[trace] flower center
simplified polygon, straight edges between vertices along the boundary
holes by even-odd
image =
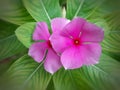
[[[53,48],[52,47],[50,40],[48,40],[47,43],[49,48]]]
[[[73,41],[74,45],[80,45],[80,43],[81,43],[79,39],[74,39]]]

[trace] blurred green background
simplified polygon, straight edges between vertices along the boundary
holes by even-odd
[[[120,0],[0,0],[0,90],[14,90],[18,89],[21,90],[108,90],[119,90],[120,86],[120,30]],[[67,70],[61,69],[53,75],[51,75],[44,70],[43,66],[40,67],[41,63],[37,63],[31,58],[27,55],[28,49],[33,42],[32,39],[32,35],[36,22],[41,21],[47,22],[51,30],[50,24],[50,20],[56,17],[62,17],[63,13],[63,7],[66,11],[66,18],[71,19],[78,16],[86,19],[90,22],[94,23],[99,26],[103,28],[105,33],[105,37],[102,43],[101,42],[102,48],[102,53],[99,64],[91,66],[84,66],[81,68],[73,70]]]

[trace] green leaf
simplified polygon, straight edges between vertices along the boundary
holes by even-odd
[[[110,56],[116,60],[120,61],[120,52],[115,52],[107,51],[103,50],[104,53]]]
[[[59,0],[60,6],[66,6],[66,1],[68,0]]]
[[[30,16],[26,9],[25,9],[21,0],[1,0],[0,3],[0,18],[4,20],[15,24],[20,25],[27,22],[33,21],[32,17]]]
[[[28,23],[24,24],[17,28],[17,30],[15,32],[18,39],[28,48],[30,47],[33,41],[32,40],[32,36],[36,23],[34,22],[30,22],[32,23]]]
[[[103,50],[106,54],[107,54],[113,57],[113,58],[117,58],[115,59],[120,60],[119,58],[120,58],[119,54],[120,56],[120,47],[119,49],[120,43],[119,44],[120,40],[120,22],[119,18],[120,16],[120,12],[115,12],[113,13],[107,14],[104,18],[106,21],[108,25],[109,29],[105,31],[105,37],[102,43],[101,42]]]
[[[14,32],[17,27],[16,25],[10,23],[0,20],[0,39],[2,39],[9,36],[14,34]]]
[[[119,44],[120,40],[120,34],[119,36],[120,32],[120,18],[119,20],[120,14],[120,9],[119,11],[120,5],[119,6],[120,0],[105,0],[105,1],[102,5],[101,7],[103,16],[106,21],[108,25],[109,29],[105,31],[105,37],[103,43],[102,41],[102,45],[104,53],[108,54],[109,55],[119,61],[120,61],[120,47],[119,49],[120,43]]]
[[[48,85],[46,90],[55,90],[54,86],[53,79],[51,79]]]
[[[105,36],[104,41],[103,39],[102,46],[103,50],[116,53],[120,53],[120,47],[119,49],[120,43],[120,30],[117,32],[118,31],[114,32],[115,31],[111,32],[113,31],[110,32],[106,35]]]
[[[104,1],[101,5],[100,7],[101,11],[101,15],[105,15],[111,13],[112,12],[113,13],[117,11],[120,11],[119,7],[120,8],[119,2],[120,4],[120,0],[104,0]]]
[[[55,88],[55,90],[113,90],[113,89],[117,90],[119,89],[120,77],[120,63],[116,61],[112,58],[108,56],[103,54],[101,57],[100,62],[99,64],[90,66],[83,66],[82,68],[74,70],[66,70],[62,69],[56,73],[53,77],[54,84]]]
[[[70,71],[72,70],[66,70],[62,69],[60,70],[56,73],[54,74],[53,79],[55,90],[62,90],[60,89],[65,90],[89,90],[87,89],[91,90],[91,85],[90,87],[88,83],[85,79],[84,81],[85,78],[82,76],[81,76],[79,71],[74,70]]]
[[[9,61],[8,59],[2,62],[0,62],[0,76],[2,76],[9,68],[13,61],[14,60]]]
[[[31,15],[36,21],[44,21],[48,23],[50,26],[50,22],[52,18],[59,17],[61,16],[61,9],[59,5],[59,0],[23,0],[24,4],[28,11]]]
[[[15,35],[12,35],[10,36],[0,40],[0,60],[2,60],[6,58],[10,57],[14,55],[22,53],[23,55],[25,53],[26,49],[17,39]]]
[[[92,15],[94,14],[95,17],[95,13],[98,12],[98,8],[101,4],[103,1],[104,0],[99,1],[101,0],[67,0],[67,8],[66,17],[69,19],[71,19],[75,17],[79,16],[83,18],[87,18]]]
[[[26,48],[19,42],[14,34],[15,29],[19,26],[0,20],[0,52],[1,50],[0,55],[0,61],[2,62],[6,62],[6,60],[9,61],[11,61],[9,60],[13,57],[16,58],[20,56],[22,51],[22,54],[24,54],[26,50]]]
[[[7,73],[9,75],[9,79],[13,82],[14,82],[14,88],[15,86],[17,90],[18,87],[20,90],[46,90],[46,89],[51,78],[51,75],[44,70],[42,64],[44,63],[38,63],[33,60],[33,59],[26,55],[24,56],[19,59],[14,63],[12,65],[9,69]]]

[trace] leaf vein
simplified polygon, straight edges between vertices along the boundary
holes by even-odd
[[[45,12],[48,18],[49,22],[51,22],[51,19],[43,3],[42,0],[40,0],[40,1]]]
[[[82,5],[83,7],[84,0],[82,0],[74,16],[74,19],[76,17],[81,9]]]

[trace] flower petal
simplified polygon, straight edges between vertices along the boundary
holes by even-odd
[[[48,51],[44,65],[46,71],[50,72],[52,74],[58,70],[62,65],[61,66],[60,57],[55,53],[56,52],[52,50],[54,49],[48,49]]]
[[[57,53],[61,53],[67,48],[71,46],[72,46],[72,40],[69,38],[62,36],[61,35],[57,33],[53,33],[50,38],[50,39],[52,46]]]
[[[61,61],[63,65],[65,68],[66,69],[73,69],[81,67],[83,65],[91,65],[96,64],[100,61],[99,60],[101,53],[101,46],[99,44],[93,43],[95,44],[88,44],[75,47],[72,47],[64,51],[61,56]]]
[[[104,33],[102,29],[102,28],[99,27],[94,24],[87,22],[84,24],[83,30],[81,36],[81,40],[85,42],[101,42],[102,41],[104,37]]]
[[[82,28],[84,24],[86,21],[82,18],[78,18],[80,17],[73,19],[72,21],[65,26],[61,32],[61,33],[64,37],[65,36],[69,37],[67,36],[71,37],[71,36],[75,38],[78,38],[80,34],[80,33],[82,30]]]
[[[79,48],[75,47],[70,47],[72,48],[69,48],[62,53],[61,58],[62,65],[63,65],[65,69],[73,69],[81,67],[83,63],[81,56],[81,54]]]
[[[48,39],[50,36],[50,34],[46,23],[44,22],[38,22],[35,29],[33,36],[33,40],[37,40],[35,41],[40,40],[48,40]]]
[[[64,18],[54,18],[51,22],[51,27],[53,32],[54,32],[58,31],[57,32],[61,31],[64,27],[64,26],[70,22],[71,21]]]
[[[81,55],[83,59],[83,64],[85,65],[89,65],[96,64],[100,61],[99,60],[101,53],[101,46],[99,44],[95,43],[91,44],[89,44],[83,45],[81,48],[80,46]]]
[[[44,42],[38,42],[33,44],[32,44],[29,50],[29,54],[28,52],[29,56],[31,56],[36,62],[40,63],[43,59],[47,48],[47,44]]]

